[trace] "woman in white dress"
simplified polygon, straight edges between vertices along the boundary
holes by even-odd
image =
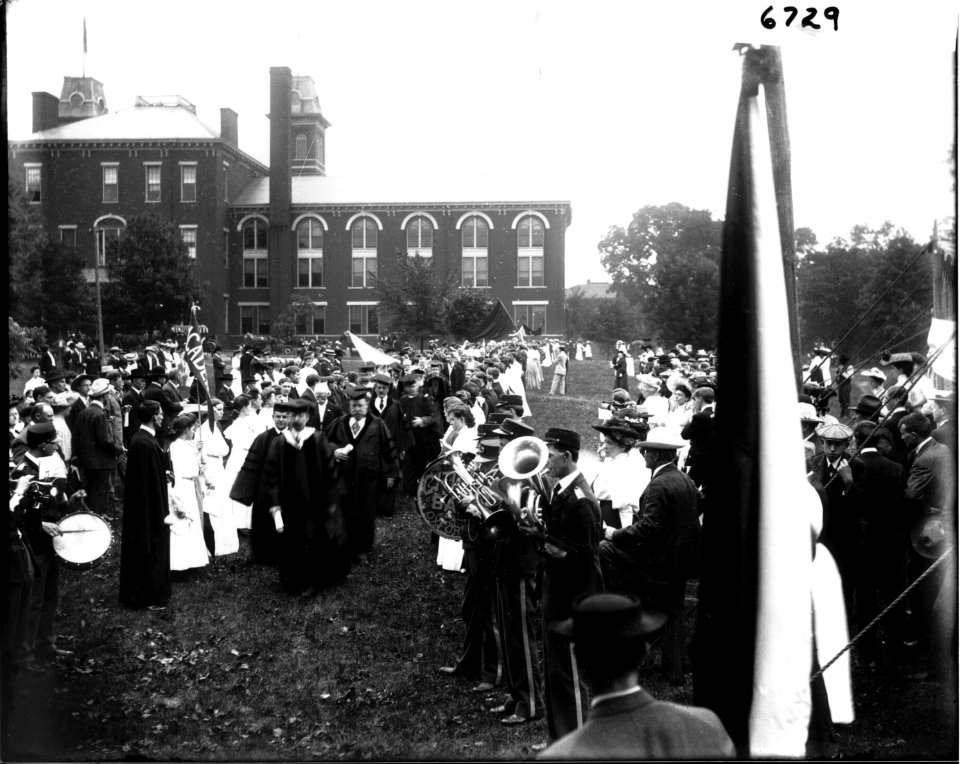
[[[542,385],[543,377],[541,365],[542,357],[538,345],[535,343],[527,346],[527,361],[525,375],[525,380],[526,388],[540,390]]]
[[[239,552],[239,541],[232,513],[229,492],[232,485],[225,484],[224,461],[229,452],[229,447],[218,426],[214,425],[213,432],[205,421],[197,430],[196,436],[197,442],[202,442],[201,451],[205,479],[208,492],[204,499],[203,511],[207,514],[214,534],[214,555],[219,556]],[[212,400],[215,422],[221,422],[224,414],[224,402],[215,398]]]
[[[585,344],[585,356],[587,360],[591,360],[593,357],[592,349],[590,341],[585,341],[584,346]]]
[[[209,555],[204,541],[202,516],[203,490],[199,448],[194,441],[197,419],[196,415],[187,413],[179,415],[171,425],[176,439],[170,443],[169,456],[175,484],[169,489],[171,511],[174,516],[170,529],[170,568],[172,572],[200,568],[209,564]]]
[[[601,433],[603,441],[601,452],[604,456],[592,488],[600,504],[605,527],[620,528],[627,527],[633,523],[634,515],[639,505],[639,498],[651,478],[648,469],[637,470],[636,459],[630,457],[638,438],[637,432],[627,424],[613,419],[601,425],[594,425],[594,429]]]
[[[244,394],[237,397],[233,402],[234,420],[224,433],[224,437],[231,442],[231,450],[224,469],[224,482],[225,490],[228,496],[253,441],[262,430],[260,426],[261,422],[256,414],[250,398]],[[244,505],[227,498],[229,512],[233,518],[235,529],[249,529],[251,525],[252,505]]]
[[[276,400],[276,392],[274,387],[268,387],[263,390],[261,394],[262,404],[258,416],[263,424],[262,430],[265,430],[273,426],[273,413]]]
[[[525,389],[522,380],[523,371],[519,361],[510,353],[504,355],[503,359],[506,366],[505,370],[500,378],[502,388],[504,393],[518,395],[521,397],[523,405],[523,417],[529,417],[532,413],[527,402]]]
[[[232,373],[232,379],[230,387],[235,396],[239,395],[243,392],[240,368],[241,351],[238,349],[234,351],[231,361]]]
[[[578,340],[576,344],[575,355],[575,360],[580,361],[584,361],[584,346],[582,340]]]

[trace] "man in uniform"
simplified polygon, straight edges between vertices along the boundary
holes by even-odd
[[[586,719],[587,691],[581,680],[576,660],[565,640],[549,630],[553,624],[571,617],[573,603],[578,597],[602,591],[603,585],[599,557],[599,547],[602,531],[599,504],[579,468],[580,436],[575,431],[551,427],[543,437],[549,448],[547,469],[551,477],[557,480],[543,518],[547,537],[540,550],[546,558],[542,589],[545,691],[549,738],[554,741],[582,726]]]

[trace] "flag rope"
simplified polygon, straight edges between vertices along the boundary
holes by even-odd
[[[846,652],[850,649],[888,613],[894,608],[917,586],[931,573],[954,551],[955,547],[951,546],[934,562],[892,602],[865,627],[843,648],[826,664],[810,678],[811,683],[817,679]]]

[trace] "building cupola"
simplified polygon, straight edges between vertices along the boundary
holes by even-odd
[[[101,116],[108,113],[105,97],[103,84],[94,78],[90,77],[75,77],[65,76],[59,103],[58,114],[59,124],[70,123],[89,118]]]
[[[308,175],[325,175],[325,130],[331,124],[322,114],[316,87],[312,77],[297,75],[292,78],[292,86],[290,94],[291,126],[290,145],[291,168],[295,176]]]

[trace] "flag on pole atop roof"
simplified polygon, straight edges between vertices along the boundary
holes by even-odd
[[[212,433],[215,426],[215,421],[211,396],[209,391],[201,330],[197,317],[199,306],[195,304],[191,308],[191,320],[185,350],[185,359],[191,374],[196,378],[198,385],[198,403],[206,400],[208,411],[208,423]]]
[[[703,551],[694,657],[694,702],[715,710],[743,757],[804,757],[810,713],[810,683],[812,647],[811,592],[812,571],[810,486],[807,481],[799,419],[783,415],[796,410],[798,394],[791,339],[794,317],[789,310],[782,241],[792,247],[792,205],[782,66],[779,48],[739,46],[744,62],[734,133],[721,259],[721,289],[718,356],[733,360],[722,368],[726,402],[716,413],[718,432],[724,432],[728,447],[718,452],[717,483],[707,499],[703,523]]]

